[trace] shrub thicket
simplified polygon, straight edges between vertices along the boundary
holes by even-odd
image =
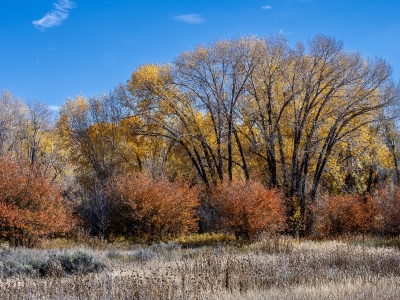
[[[317,205],[315,209],[315,225],[314,229],[317,234],[325,236],[336,235],[351,233],[365,233],[370,232],[373,228],[374,213],[371,201],[371,197],[368,196],[364,198],[358,195],[346,194],[345,195],[335,196],[326,196],[325,201]]]
[[[78,274],[84,274],[102,271],[106,269],[106,265],[100,257],[94,252],[78,248],[70,251],[48,250],[43,250],[20,248],[10,248],[7,243],[0,246],[0,278],[8,278],[13,276],[22,277],[34,277],[38,276],[45,277],[53,276],[60,277],[65,275]]]
[[[230,233],[235,234],[237,238],[251,239],[261,232],[276,233],[283,230],[285,227],[286,218],[283,197],[278,191],[266,189],[261,183],[253,181],[243,182],[230,182],[226,181],[220,185],[211,189],[210,196],[210,203],[216,213],[219,222],[216,222],[217,229]]]
[[[51,184],[51,180],[39,167],[24,161],[4,157],[0,159],[0,236],[18,245],[33,245],[38,239],[65,234],[71,229],[74,223],[63,203],[59,188],[55,184]]]
[[[170,237],[176,237],[180,235],[191,233],[197,231],[197,218],[195,214],[195,208],[199,205],[197,189],[193,188],[189,188],[188,184],[179,181],[171,183],[167,179],[163,178],[154,179],[148,176],[141,174],[130,174],[122,176],[115,177],[107,183],[107,191],[110,208],[110,231],[112,235],[123,235],[140,237],[147,241],[161,240]]]
[[[317,235],[324,236],[328,236],[352,233],[369,233],[383,235],[396,235],[400,233],[400,189],[396,188],[392,190],[385,188],[372,195],[368,195],[364,196],[348,194],[337,196],[326,196],[325,199],[314,207],[314,218],[315,216],[314,230]]]
[[[400,234],[400,188],[397,188],[392,191],[386,188],[377,192],[377,194],[371,197],[371,201],[373,206],[374,212],[374,220],[373,225],[376,233],[386,235],[395,235]]]

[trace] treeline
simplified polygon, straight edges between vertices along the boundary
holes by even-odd
[[[0,151],[3,163],[18,164],[31,170],[29,176],[42,176],[54,190],[53,195],[63,195],[51,207],[60,205],[67,211],[64,229],[83,227],[92,234],[112,238],[120,235],[137,237],[149,241],[163,239],[183,234],[216,231],[232,233],[241,238],[250,239],[263,231],[326,235],[354,232],[382,234],[396,234],[400,232],[399,182],[400,178],[398,141],[400,137],[396,122],[398,102],[400,98],[399,86],[393,83],[390,66],[382,59],[369,60],[359,53],[346,51],[341,43],[332,38],[318,35],[307,44],[299,43],[291,48],[283,36],[272,36],[264,39],[249,37],[220,41],[182,53],[171,63],[163,65],[146,64],[136,69],[126,85],[121,84],[108,94],[102,94],[88,99],[81,95],[65,101],[53,125],[45,106],[35,103],[27,106],[4,90],[1,96]],[[36,233],[20,227],[11,217],[0,211],[0,231],[6,238],[41,237],[68,233],[55,229]],[[0,200],[1,205],[18,209],[24,206],[7,194],[6,186]],[[43,217],[47,215],[38,204],[25,209],[43,212]],[[19,176],[28,176],[22,170]]]

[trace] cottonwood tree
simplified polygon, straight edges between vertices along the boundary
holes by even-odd
[[[33,164],[38,161],[38,155],[40,154],[42,141],[51,130],[51,112],[47,105],[38,101],[34,101],[27,104],[27,117],[23,129],[23,137],[25,141],[25,145],[29,161]]]
[[[43,172],[50,174],[54,181],[63,169],[63,161],[59,155],[51,117],[51,112],[47,106],[39,101],[33,101],[27,104],[20,99],[14,96],[9,91],[5,90],[1,93],[0,102],[0,157],[4,156],[8,156],[25,160],[29,160],[31,164],[39,164]]]
[[[392,118],[389,120],[381,123],[381,132],[384,142],[386,146],[389,151],[394,171],[394,182],[396,186],[400,186],[400,132],[395,120]]]
[[[3,90],[0,96],[0,157],[7,155],[13,155],[11,156],[19,155],[20,151],[19,146],[22,133],[23,125],[26,121],[27,114],[27,110],[22,100],[14,96],[7,90]]]
[[[201,179],[207,185],[224,181],[224,174],[228,174],[228,179],[232,180],[235,166],[239,166],[248,180],[249,176],[246,159],[237,128],[238,124],[237,115],[238,103],[244,99],[246,95],[245,85],[251,73],[257,64],[257,57],[253,55],[256,40],[252,38],[241,38],[236,40],[220,41],[210,46],[200,46],[193,50],[185,52],[178,56],[172,65],[146,65],[139,68],[132,75],[128,88],[136,101],[125,103],[132,111],[143,117],[150,126],[147,134],[163,136],[176,142],[187,154]]]
[[[244,101],[247,93],[245,87],[250,76],[259,63],[259,57],[253,54],[261,49],[256,38],[241,38],[236,40],[219,41],[210,47],[200,46],[193,51],[183,52],[174,62],[173,83],[179,90],[192,98],[196,109],[204,114],[210,120],[209,124],[212,130],[212,139],[215,140],[216,147],[209,147],[210,159],[216,170],[221,182],[225,171],[228,175],[230,181],[233,177],[234,151],[235,142],[240,155],[241,166],[247,179],[249,178],[246,159],[237,131],[237,125],[241,121],[237,118],[239,103]],[[226,171],[224,167],[225,162],[227,166]]]
[[[95,179],[102,181],[118,173],[120,168],[125,167],[125,163],[130,164],[130,158],[126,157],[124,150],[126,145],[126,141],[120,129],[120,122],[122,119],[122,112],[115,91],[109,95],[103,94],[87,99],[83,96],[79,95],[74,99],[68,99],[60,109],[60,116],[56,124],[61,147],[66,153],[70,163],[76,168],[77,176],[81,176],[82,182],[89,182]]]
[[[399,100],[399,91],[391,81],[391,70],[388,64],[379,58],[374,61],[364,58],[358,53],[345,52],[342,43],[330,37],[316,36],[310,43],[308,49],[300,42],[293,50],[280,40],[266,40],[266,51],[260,54],[266,56],[251,78],[249,88],[256,109],[252,113],[254,117],[251,132],[260,132],[263,138],[255,141],[262,143],[261,149],[268,164],[272,185],[282,186],[287,196],[292,199],[297,199],[300,212],[300,219],[305,223],[307,200],[314,202],[327,164],[338,144],[342,143],[370,124],[378,120],[381,110]]]
[[[65,188],[64,194],[70,201],[74,202],[81,217],[86,221],[86,225],[93,234],[107,235],[108,221],[110,211],[104,189],[104,182],[111,177],[140,168],[140,161],[134,153],[135,147],[125,133],[125,127],[130,124],[127,120],[123,121],[123,108],[119,105],[121,98],[125,97],[123,88],[117,86],[109,95],[103,94],[88,99],[80,95],[73,99],[68,99],[60,109],[60,115],[56,125],[60,151],[64,153],[68,165],[72,170],[73,178]]]
[[[131,113],[139,117],[144,123],[139,133],[148,137],[154,137],[168,139],[175,143],[175,147],[180,148],[186,153],[201,179],[207,184],[209,184],[210,178],[206,170],[207,166],[201,154],[204,150],[208,158],[207,131],[203,132],[202,124],[203,116],[198,114],[191,98],[177,90],[171,80],[171,70],[169,66],[144,65],[132,74],[132,78],[127,87],[135,97],[123,104],[131,109]],[[214,171],[213,167],[211,173],[213,178]]]
[[[292,49],[282,36],[259,39],[254,37],[225,41],[219,41],[209,46],[200,46],[193,50],[182,53],[174,62],[168,65],[147,65],[137,68],[127,86],[133,97],[123,105],[130,108],[131,115],[139,116],[145,124],[143,134],[162,137],[172,140],[183,149],[202,181],[207,185],[220,183],[225,180],[224,173],[230,181],[235,176],[251,177],[250,171],[266,174],[263,180],[268,186],[280,188],[291,201],[291,215],[297,215],[303,233],[312,218],[307,218],[307,205],[316,201],[318,192],[328,164],[334,164],[341,150],[361,136],[361,132],[377,121],[383,110],[399,100],[399,89],[392,83],[390,66],[382,59],[366,59],[359,53],[346,51],[341,42],[329,37],[318,35],[306,45],[300,42]],[[256,171],[250,166],[262,165]]]

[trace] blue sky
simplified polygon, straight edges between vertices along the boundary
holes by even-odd
[[[0,89],[6,88],[13,94],[27,100],[39,100],[54,106],[60,106],[67,97],[74,97],[79,93],[88,97],[103,92],[109,92],[115,84],[127,81],[134,70],[141,64],[170,62],[182,51],[192,49],[198,44],[250,34],[262,37],[268,34],[284,33],[292,45],[299,40],[306,41],[319,33],[332,36],[343,41],[346,50],[359,51],[366,56],[384,58],[393,66],[395,82],[400,80],[400,0],[371,1],[365,0],[188,0],[169,1],[165,0],[39,0],[0,0]]]

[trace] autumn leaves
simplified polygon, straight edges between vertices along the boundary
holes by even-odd
[[[51,178],[43,174],[43,170],[39,167],[24,161],[5,157],[0,159],[0,237],[13,241],[17,245],[34,245],[39,238],[45,238],[55,236],[62,236],[69,232],[74,226],[76,221],[64,205],[59,186],[51,184]]]
[[[310,230],[313,216],[307,205],[315,203],[319,195],[331,192],[336,189],[344,190],[344,186],[340,183],[346,156],[358,160],[364,160],[355,150],[366,144],[363,134],[376,128],[378,120],[382,121],[383,112],[399,101],[399,91],[390,79],[390,67],[382,60],[372,61],[364,58],[358,53],[344,51],[342,43],[332,38],[317,35],[307,46],[300,42],[292,49],[282,36],[263,39],[252,37],[219,41],[209,46],[200,46],[191,51],[184,52],[170,65],[148,65],[140,67],[133,73],[128,88],[133,96],[125,105],[133,115],[140,117],[146,125],[141,134],[163,138],[183,153],[204,185],[213,186],[239,178],[243,180],[254,179],[281,190],[288,199],[297,199],[288,203],[291,217],[298,212],[302,225],[302,230]],[[364,175],[363,192],[370,192],[376,174],[374,169],[369,177]],[[373,142],[381,145],[383,141],[378,137]]]
[[[383,129],[389,109],[399,101],[399,89],[392,83],[390,66],[380,59],[373,61],[353,52],[347,52],[341,43],[332,38],[318,35],[307,44],[299,43],[292,48],[282,36],[264,38],[250,37],[219,41],[181,53],[171,64],[157,65],[149,64],[138,67],[126,85],[119,85],[112,92],[87,99],[82,95],[67,100],[61,108],[55,129],[51,133],[54,137],[52,165],[57,179],[62,183],[64,199],[72,205],[83,226],[93,234],[109,236],[126,235],[141,236],[151,241],[198,231],[224,231],[248,239],[263,231],[277,232],[283,230],[293,233],[307,234],[318,226],[328,233],[344,226],[317,222],[330,219],[346,208],[350,215],[361,216],[366,202],[359,202],[357,196],[340,196],[349,192],[361,194],[363,199],[390,181],[391,173],[396,173],[397,155],[393,147],[386,148]],[[43,140],[36,140],[33,165],[47,150],[40,146]],[[365,221],[360,221],[350,231],[365,230]],[[396,193],[387,191],[387,199],[397,199]],[[325,196],[330,194],[339,195],[339,199]]]

